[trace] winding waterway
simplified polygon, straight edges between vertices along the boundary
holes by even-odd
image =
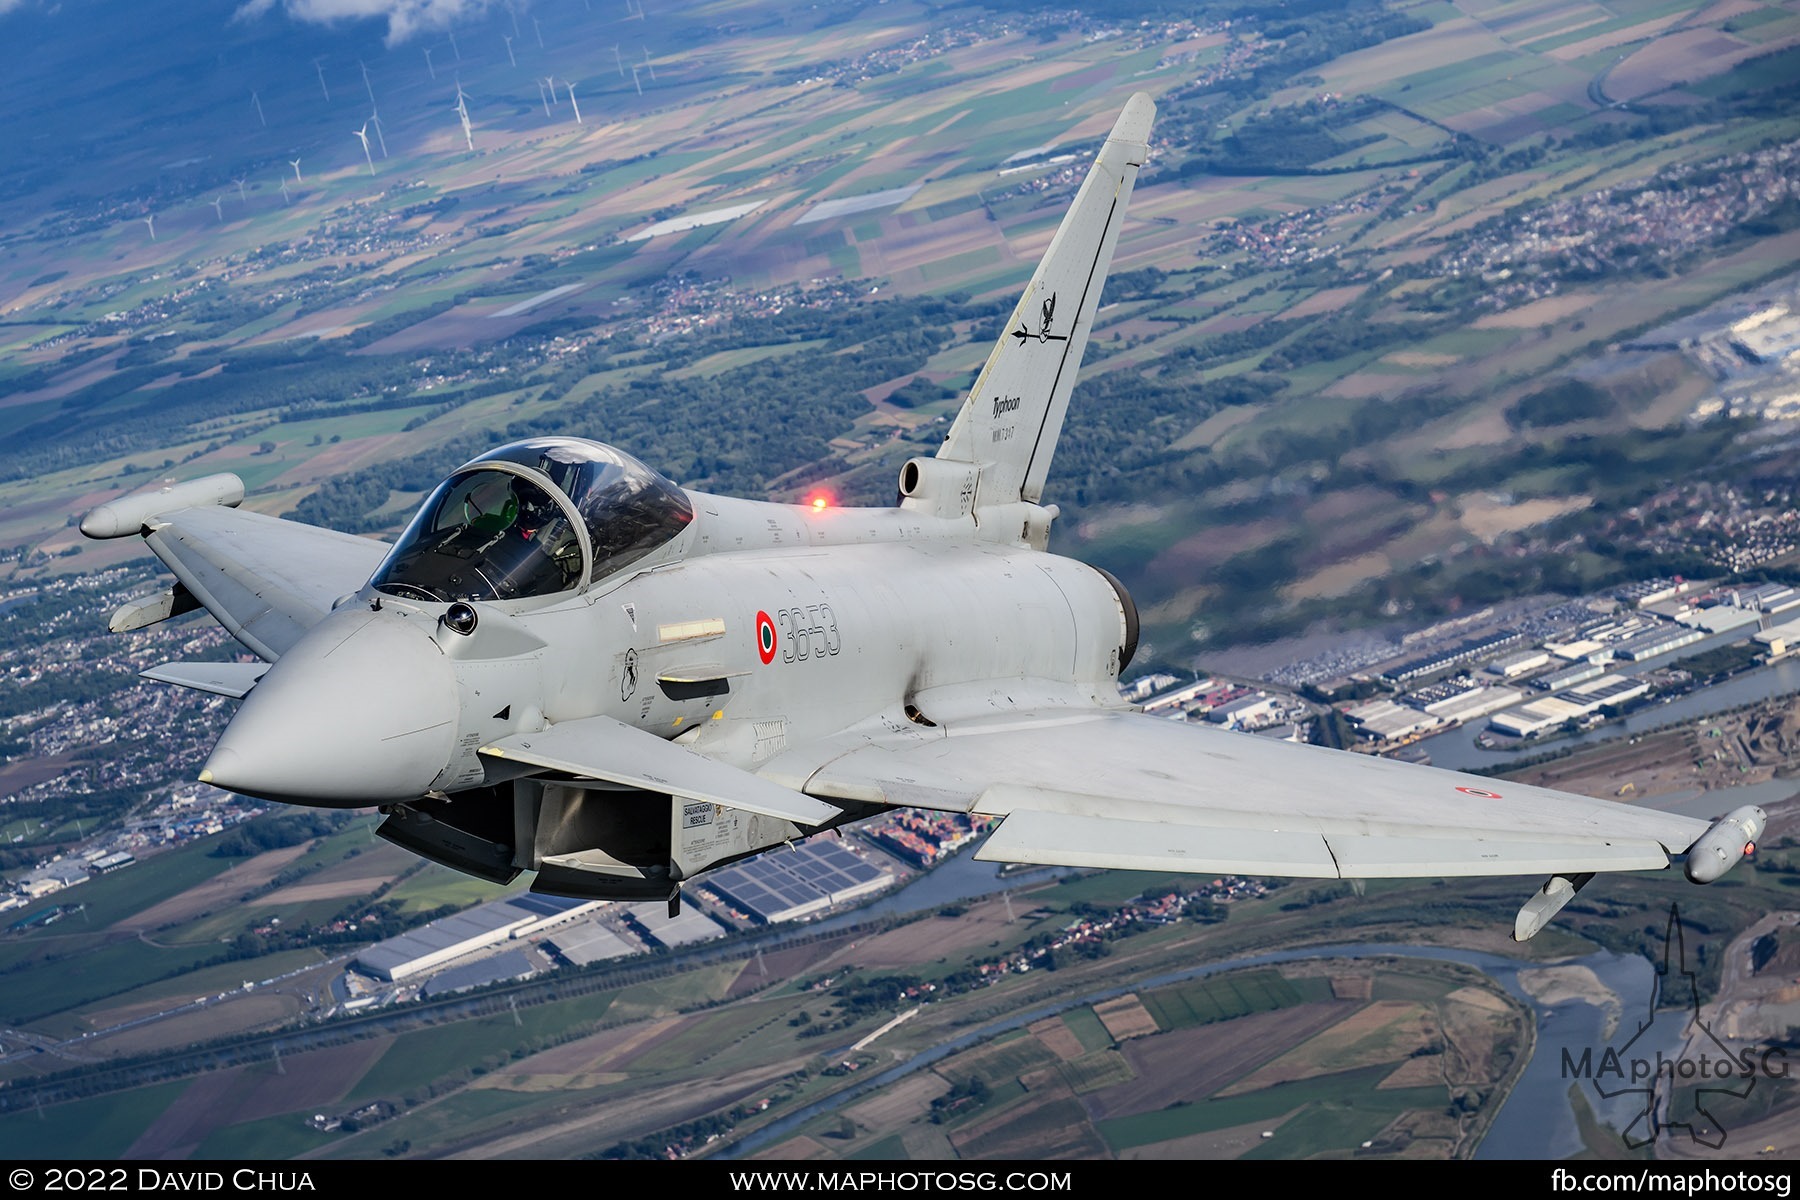
[[[1346,943],[1249,955],[1142,978],[1009,1014],[855,1083],[851,1088],[787,1115],[732,1144],[718,1156],[737,1159],[788,1137],[809,1121],[976,1044],[1054,1014],[1123,994],[1240,969],[1322,958],[1395,957],[1459,963],[1479,970],[1531,1009],[1537,1020],[1536,1048],[1475,1154],[1481,1159],[1558,1159],[1580,1152],[1582,1143],[1569,1092],[1578,1086],[1602,1121],[1620,1131],[1630,1126],[1643,1105],[1643,1094],[1631,1091],[1606,1100],[1591,1083],[1565,1076],[1565,1058],[1578,1061],[1591,1050],[1591,1061],[1601,1060],[1608,1045],[1620,1050],[1649,1016],[1656,984],[1654,967],[1646,959],[1601,951],[1556,966],[1586,967],[1621,1003],[1616,1013],[1596,996],[1543,1004],[1520,984],[1519,973],[1547,965],[1458,948],[1386,943]],[[979,862],[965,852],[873,906],[827,919],[817,927],[864,921],[870,916],[911,913],[1002,891],[1045,878],[1045,870],[1001,877],[995,864]],[[1681,1045],[1681,1021],[1666,1019],[1653,1024],[1630,1049],[1635,1057],[1676,1056]]]

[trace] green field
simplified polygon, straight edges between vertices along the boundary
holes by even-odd
[[[140,1131],[159,1115],[190,1085],[184,1081],[156,1085],[118,1094],[0,1116],[0,1154],[15,1161],[41,1161],[51,1154],[63,1162],[99,1162],[123,1158]]]
[[[1111,1045],[1112,1039],[1097,1015],[1088,1007],[1082,1007],[1063,1014],[1061,1019],[1077,1037],[1084,1049],[1093,1052],[1103,1051]]]
[[[1189,877],[1148,872],[1109,871],[1065,879],[1040,897],[1064,908],[1083,902],[1118,905],[1141,895],[1161,895],[1190,882]]]
[[[1100,1050],[1077,1059],[1060,1064],[1061,1075],[1073,1091],[1080,1094],[1128,1083],[1136,1077],[1129,1063],[1122,1054],[1112,1050]]]
[[[340,1133],[322,1133],[306,1125],[307,1114],[294,1112],[223,1126],[212,1132],[195,1151],[195,1158],[245,1161],[293,1159],[317,1150],[345,1137]]]
[[[1298,1110],[1304,1122],[1295,1126],[1295,1136],[1278,1136],[1283,1144],[1257,1148],[1258,1156],[1305,1157],[1321,1149],[1346,1147],[1386,1125],[1396,1115],[1411,1108],[1443,1106],[1447,1098],[1444,1088],[1379,1089],[1375,1086],[1392,1068],[1387,1064],[1287,1083],[1236,1096],[1210,1099],[1135,1116],[1099,1121],[1096,1126],[1113,1150],[1120,1151],[1204,1132],[1275,1119]]]
[[[1255,1012],[1271,1011],[1301,1003],[1303,998],[1293,984],[1273,970],[1259,970],[1194,981],[1141,994],[1140,999],[1164,1032],[1229,1020]]]
[[[28,1026],[45,1017],[134,991],[141,981],[152,981],[182,975],[227,956],[220,945],[160,948],[132,937],[84,949],[67,959],[50,958],[46,963],[35,963],[9,971],[0,990],[0,1002],[5,1006],[3,1018],[8,1025]]]
[[[633,1070],[648,1073],[679,1073],[710,1065],[714,1069],[728,1069],[732,1060],[741,1056],[740,1048],[754,1038],[761,1044],[789,1034],[785,1022],[791,1010],[788,1004],[778,1002],[732,1009],[725,1012],[698,1017],[685,1023],[677,1035],[660,1041],[655,1049],[633,1060]],[[636,989],[628,989],[618,994],[611,1014],[623,1017],[633,1013]],[[703,984],[697,995],[716,995]],[[693,974],[681,976],[687,982],[701,983]]]
[[[1020,1031],[999,1038],[976,1051],[959,1056],[955,1067],[944,1072],[954,1078],[961,1078],[961,1073],[978,1074],[990,1079],[1011,1079],[1056,1063],[1057,1059],[1039,1040]]]
[[[1282,1125],[1274,1138],[1244,1154],[1244,1159],[1288,1159],[1309,1157],[1321,1151],[1348,1151],[1375,1137],[1392,1122],[1397,1114],[1411,1110],[1438,1110],[1448,1098],[1443,1088],[1413,1088],[1378,1091],[1372,1098],[1347,1097],[1313,1104]]]
[[[184,1004],[197,997],[237,991],[243,983],[269,979],[324,962],[327,957],[316,949],[307,948],[281,952],[183,972],[177,976],[148,983],[131,991],[107,996],[92,1007],[110,1009],[169,1002]],[[74,1037],[94,1027],[96,1023],[88,1012],[78,1006],[32,1023],[34,1032],[57,1037]]]
[[[734,368],[816,349],[826,344],[826,339],[814,339],[805,341],[751,347],[714,353],[686,366],[669,373],[668,378],[684,378],[713,376]],[[609,374],[618,382],[624,382],[642,373],[640,369],[626,368]],[[607,384],[594,382],[607,376],[591,376],[583,386],[594,390]]]
[[[904,1143],[899,1135],[892,1135],[857,1150],[848,1156],[853,1161],[903,1160],[909,1157],[906,1153]]]
[[[345,1099],[352,1102],[398,1097],[442,1078],[459,1074],[471,1064],[491,1064],[488,1069],[510,1060],[514,1050],[545,1039],[558,1040],[597,1024],[606,1016],[612,1000],[611,993],[564,1000],[520,1010],[516,1016],[493,1017],[404,1034],[396,1038],[376,1062],[346,1092]]]
[[[403,913],[410,914],[429,912],[445,907],[461,909],[526,891],[528,883],[523,881],[504,887],[466,875],[435,863],[428,863],[390,890],[386,898],[399,902]]]
[[[142,861],[155,863],[155,870],[146,871],[139,866],[90,880],[75,891],[55,894],[18,912],[25,918],[56,904],[78,902],[84,907],[84,914],[71,919],[84,930],[101,930],[228,871],[239,860],[212,856],[213,841],[200,840]],[[30,933],[24,946],[0,947],[0,963],[4,963],[17,950],[28,952],[33,941],[49,935],[62,936],[72,929],[66,922]]]

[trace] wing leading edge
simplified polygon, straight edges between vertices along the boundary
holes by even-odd
[[[97,539],[140,535],[180,582],[160,603],[129,605],[114,617],[113,629],[135,628],[202,605],[241,643],[264,660],[273,662],[329,611],[336,599],[363,586],[390,547],[377,541],[237,509],[244,487],[234,476],[220,475],[114,501],[95,510],[81,523],[84,534]]]

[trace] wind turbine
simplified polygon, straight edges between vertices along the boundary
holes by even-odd
[[[321,87],[325,100],[329,103],[330,99],[329,91],[323,74],[321,57],[313,60],[317,72]]]
[[[262,126],[266,127],[267,123],[265,115],[257,92],[252,91],[251,98]]]
[[[370,98],[372,109],[378,107],[376,99],[372,87],[366,65],[362,60],[359,60],[359,65],[366,89]]]
[[[540,47],[545,49],[541,31],[541,26],[537,18],[533,17],[533,21],[535,36]]]
[[[460,51],[455,38],[453,29],[446,30],[456,60],[459,65],[462,61]]]
[[[551,115],[548,95],[545,89],[543,81],[540,79],[535,81],[539,87],[541,100],[547,119]]]
[[[645,16],[641,1],[634,4],[634,0],[626,0],[627,14],[627,20],[633,19],[641,21],[645,20]]]
[[[622,57],[620,53],[620,46],[614,45],[615,58],[621,80],[625,74],[622,62]]]
[[[641,68],[634,64],[632,71],[632,77],[638,95],[641,96],[643,91],[639,72]]]
[[[575,94],[575,88],[572,81],[565,81],[569,94],[572,108],[578,125],[583,124]]]
[[[289,160],[289,164],[293,167],[296,178],[296,183],[303,183],[303,180],[300,169],[300,158],[293,160]]]
[[[435,80],[435,68],[432,62],[431,54],[432,52],[430,47],[425,47],[423,51],[430,75],[432,80]]]
[[[507,35],[503,35],[509,59],[509,64],[516,68],[516,60],[512,48],[512,37]]]
[[[385,161],[389,156],[385,144],[385,140],[378,114],[378,112],[372,112],[370,120],[373,124],[376,131],[378,143],[383,152],[383,157]]]
[[[647,45],[644,49],[644,58],[645,66],[649,73],[652,83],[656,81],[654,68]]]
[[[284,176],[280,180],[280,185],[285,205],[291,204],[291,197],[290,199],[288,184]]]
[[[557,98],[554,76],[546,76],[543,80],[543,85],[547,88],[550,101],[552,105],[556,105],[560,103]]]
[[[215,208],[218,221],[222,223],[223,217],[222,208],[224,197],[221,195],[211,202]]]
[[[353,136],[357,137],[361,143],[364,150],[369,172],[371,176],[375,174],[367,136],[368,123],[367,120],[359,131],[353,131]]]
[[[466,97],[457,80],[457,101],[454,107],[458,114],[464,134],[468,151],[473,152],[472,128],[466,104]]]
[[[240,203],[247,203],[247,197],[245,191],[245,179],[240,177],[233,180],[240,194]]]
[[[153,243],[156,239],[154,228],[154,214],[150,214],[140,219],[147,225]]]

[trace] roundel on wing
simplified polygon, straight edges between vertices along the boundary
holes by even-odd
[[[1461,793],[1478,798],[1495,800],[1503,798],[1499,793],[1476,788],[1459,786],[1455,790]]]
[[[757,647],[760,659],[766,665],[773,661],[777,647],[777,635],[774,623],[765,611],[757,611],[755,624]]]

